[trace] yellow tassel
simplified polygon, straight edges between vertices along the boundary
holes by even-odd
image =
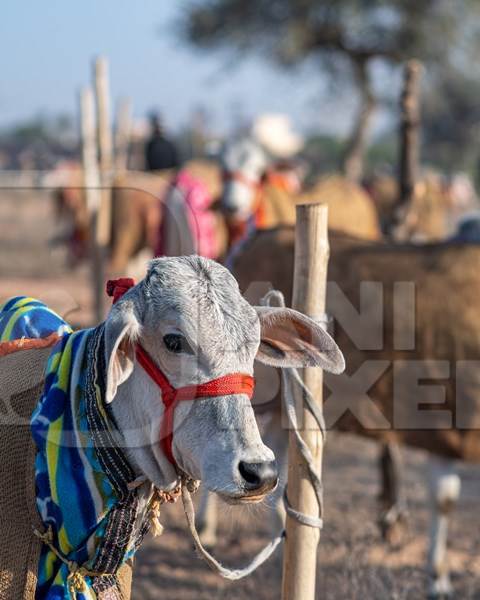
[[[78,565],[76,562],[68,560],[60,551],[56,549],[53,543],[53,531],[50,525],[46,532],[41,532],[34,528],[34,533],[43,543],[47,545],[52,552],[68,567],[69,573],[67,577],[67,584],[70,595],[73,599],[77,599],[77,592],[85,592],[87,588],[85,580],[85,576],[94,577],[108,577],[112,575],[105,573],[95,572]]]
[[[150,509],[150,515],[151,533],[155,538],[163,533],[164,529],[159,520],[160,518],[160,508],[163,503],[175,503],[181,495],[181,491],[182,485],[186,485],[191,493],[195,492],[198,488],[200,482],[192,480],[183,476],[181,481],[173,490],[169,491],[155,489],[151,500]]]
[[[77,568],[77,569],[71,571],[67,578],[68,585],[70,593],[74,599],[76,597],[76,592],[86,592],[86,587],[85,576],[82,571],[82,570]]]
[[[162,503],[161,499],[155,494],[152,501],[150,517],[152,535],[155,537],[159,536],[164,532],[164,528],[160,522],[160,507]]]

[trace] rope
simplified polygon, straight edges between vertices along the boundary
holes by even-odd
[[[77,592],[86,592],[86,586],[85,577],[109,577],[112,575],[110,574],[92,571],[83,566],[78,565],[75,561],[72,561],[65,557],[55,546],[53,540],[53,532],[51,526],[49,526],[46,532],[42,533],[36,529],[34,529],[34,533],[57,557],[62,562],[66,565],[69,571],[69,574],[67,578],[68,590],[73,599],[77,598]]]
[[[155,489],[154,493],[150,502],[149,518],[151,523],[151,530],[154,536],[161,535],[163,528],[159,521],[161,507],[165,502],[174,503],[181,495],[187,523],[197,551],[212,569],[226,579],[237,580],[248,576],[266,561],[273,553],[285,535],[283,531],[258,553],[247,566],[241,569],[231,569],[224,566],[203,547],[195,523],[195,512],[191,494],[197,491],[200,484],[181,471],[179,474],[180,482],[172,491],[168,492]],[[146,479],[143,475],[128,486],[133,489],[143,484]]]
[[[319,509],[319,517],[304,514],[292,507],[289,503],[287,485],[284,492],[283,501],[287,514],[301,524],[314,528],[323,529],[324,504],[323,499],[323,489],[321,473],[317,471],[313,457],[310,449],[301,436],[298,430],[298,421],[296,413],[293,386],[294,381],[300,386],[305,404],[307,409],[315,419],[321,434],[323,443],[326,441],[326,428],[322,410],[315,401],[311,393],[295,368],[284,368],[282,372],[283,392],[282,396],[285,410],[291,431],[293,430],[298,448],[306,466],[310,480],[315,493]],[[261,300],[261,305],[270,306],[275,305],[284,308],[285,304],[284,295],[278,290],[271,290]],[[326,329],[329,322],[329,316],[325,314],[315,320]]]
[[[315,493],[319,509],[319,518],[299,512],[291,506],[288,499],[287,485],[285,488],[283,499],[287,514],[301,524],[314,528],[322,529],[324,508],[323,497],[323,487],[321,479],[321,474],[316,470],[313,457],[309,448],[299,433],[293,392],[291,388],[294,380],[298,382],[303,391],[303,397],[306,403],[307,408],[314,417],[321,432],[323,441],[326,439],[326,434],[323,416],[318,407],[314,404],[313,397],[296,370],[288,368],[282,372],[282,380],[284,384],[284,391],[283,395],[285,411],[289,422],[290,428],[294,433],[298,448],[307,468],[308,474]]]
[[[231,569],[223,565],[207,551],[201,543],[197,529],[196,530],[194,508],[190,493],[192,489],[189,484],[192,480],[184,479],[182,483],[182,498],[186,519],[197,550],[211,568],[224,578],[233,581],[241,579],[249,575],[253,572],[267,560],[269,559],[285,536],[285,532],[283,531],[265,546],[251,561],[248,565],[243,568],[237,569]]]

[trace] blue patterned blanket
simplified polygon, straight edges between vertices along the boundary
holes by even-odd
[[[108,599],[121,599],[116,573],[123,563],[135,552],[148,529],[148,515],[141,514],[138,492],[129,490],[128,483],[135,479],[135,475],[120,449],[115,444],[115,430],[103,403],[105,384],[105,357],[103,327],[75,332],[57,315],[42,303],[32,298],[16,297],[0,306],[0,343],[22,338],[44,338],[53,333],[62,336],[52,349],[47,365],[44,391],[32,416],[31,429],[37,449],[35,468],[37,507],[45,527],[38,571],[36,600],[96,600],[101,592],[108,592]]]

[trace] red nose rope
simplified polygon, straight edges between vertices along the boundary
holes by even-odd
[[[140,343],[136,343],[136,356],[139,363],[145,371],[161,390],[161,399],[165,408],[160,430],[160,442],[165,455],[170,462],[175,465],[175,461],[172,448],[174,420],[174,409],[180,401],[193,400],[239,394],[247,395],[251,399],[254,389],[254,378],[250,375],[239,373],[232,373],[201,384],[195,384],[178,388],[173,387],[166,376],[157,365]],[[117,302],[129,289],[135,285],[135,281],[130,278],[122,278],[115,280],[108,280],[106,287],[106,293],[113,298],[113,303]]]

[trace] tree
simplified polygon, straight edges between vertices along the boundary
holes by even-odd
[[[451,69],[445,69],[428,88],[423,96],[422,109],[422,157],[424,161],[439,167],[445,172],[450,173],[461,170],[467,171],[478,176],[477,169],[480,156],[480,106],[479,102],[480,92],[480,80],[462,71]]]
[[[4,161],[10,168],[21,168],[21,156],[27,156],[32,164],[32,168],[45,169],[51,168],[60,158],[72,158],[76,156],[78,148],[78,142],[76,130],[73,118],[67,114],[51,115],[40,113],[35,116],[10,126],[0,131],[0,152],[7,157]]]
[[[467,40],[478,49],[479,41],[478,31],[473,31],[476,14],[480,14],[480,4],[475,0],[192,0],[187,6],[180,23],[180,35],[197,47],[208,50],[227,49],[241,56],[252,51],[260,53],[284,67],[293,67],[308,59],[318,60],[323,71],[338,81],[354,83],[360,97],[359,109],[343,159],[343,168],[346,175],[355,180],[361,178],[368,131],[378,100],[373,83],[373,68],[376,61],[393,66],[413,57],[434,68],[440,68],[453,59],[460,60],[463,49],[461,42]]]

